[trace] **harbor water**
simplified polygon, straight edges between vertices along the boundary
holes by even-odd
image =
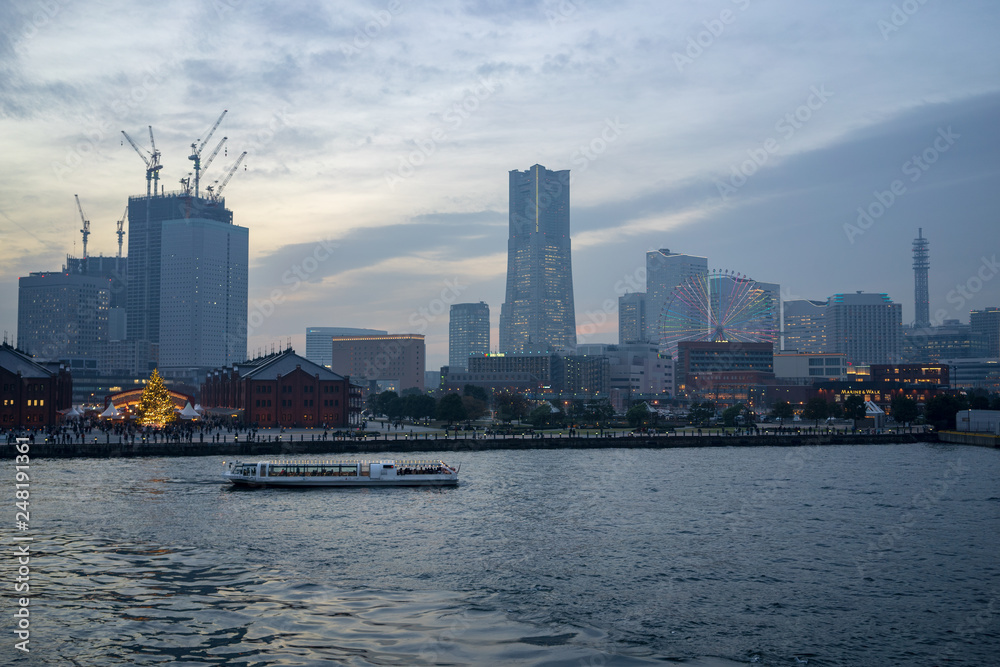
[[[223,458],[31,459],[30,516],[30,654],[14,649],[16,558],[5,558],[5,634],[0,663],[32,665],[630,665],[1000,665],[1000,451],[964,446],[908,444],[868,446],[492,451],[423,455],[462,465],[458,488],[240,490],[222,483]],[[3,462],[4,480],[14,494],[14,461]]]

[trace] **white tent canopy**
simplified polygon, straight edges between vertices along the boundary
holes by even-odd
[[[121,413],[118,411],[113,402],[111,402],[106,410],[99,415],[104,418],[117,418],[121,416]]]
[[[190,402],[187,402],[182,410],[180,410],[179,415],[182,419],[194,419],[200,416],[198,412],[191,406]]]

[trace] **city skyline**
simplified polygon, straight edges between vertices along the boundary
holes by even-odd
[[[994,64],[1000,8],[987,3],[919,6],[915,13],[893,18],[893,6],[855,2],[830,10],[787,3],[766,8],[746,2],[669,7],[635,2],[608,9],[577,3],[527,3],[513,7],[473,1],[450,8],[353,4],[339,12],[229,3],[194,9],[168,2],[146,11],[144,23],[125,10],[75,5],[6,7],[0,54],[11,83],[0,94],[5,192],[0,193],[0,322],[15,337],[18,276],[60,269],[66,254],[80,255],[80,221],[73,195],[78,193],[90,222],[89,254],[116,254],[115,224],[128,197],[145,192],[144,167],[119,131],[140,139],[151,124],[163,155],[161,180],[170,189],[190,171],[189,150],[226,108],[230,111],[219,131],[229,142],[202,183],[218,178],[244,149],[250,153],[226,190],[227,205],[250,231],[250,351],[290,338],[303,351],[306,326],[327,324],[426,334],[429,369],[447,360],[448,303],[481,300],[492,306],[495,341],[504,287],[507,171],[535,163],[573,173],[573,254],[577,328],[593,327],[585,342],[617,342],[617,297],[642,288],[643,253],[667,246],[781,285],[784,298],[824,300],[837,293],[884,292],[903,306],[903,323],[914,321],[911,242],[920,227],[930,244],[929,313],[968,322],[969,311],[1000,305],[1000,280],[990,242],[998,195],[989,186],[999,148],[992,120],[1000,109]],[[330,322],[316,321],[316,312],[331,312]],[[158,21],[171,30],[148,31]],[[253,37],[266,29],[267,44]]]

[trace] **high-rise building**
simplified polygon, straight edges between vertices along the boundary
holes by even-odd
[[[127,257],[107,256],[101,255],[78,258],[67,256],[64,272],[75,273],[89,276],[106,278],[109,284],[110,294],[108,317],[108,340],[113,341],[124,340],[126,336],[127,269]]]
[[[619,297],[618,311],[619,317],[619,343],[622,344],[646,342],[646,312],[647,294],[643,292],[625,293]]]
[[[571,259],[569,170],[551,171],[537,164],[525,172],[514,170],[509,173],[509,229],[506,298],[500,313],[499,348],[504,353],[516,353],[543,348],[573,348],[576,343],[576,332]]]
[[[248,229],[233,225],[233,213],[225,207],[225,201],[192,196],[183,192],[130,197],[128,208],[128,245],[129,277],[127,285],[126,320],[127,340],[139,344],[138,350],[159,348],[159,365],[172,369],[165,377],[185,378],[197,384],[203,371],[246,359],[248,287]],[[148,365],[137,359],[137,367]],[[192,369],[201,369],[188,378]],[[167,307],[169,318],[162,310]]]
[[[826,301],[798,299],[784,302],[783,307],[782,350],[793,351],[803,354],[822,354],[826,352],[826,339],[824,315],[826,310]]]
[[[96,372],[99,358],[108,339],[108,313],[110,298],[110,284],[107,278],[64,272],[38,272],[19,278],[17,343],[19,349],[43,361],[69,360],[73,366],[88,367]]]
[[[450,308],[449,333],[449,367],[454,370],[468,370],[468,357],[476,355],[484,355],[489,353],[490,339],[490,315],[488,306],[485,302],[452,304]]]
[[[922,228],[918,228],[918,236],[913,242],[913,262],[915,293],[915,318],[914,327],[919,328],[925,328],[930,327],[928,274],[929,268],[929,257],[928,240],[922,236]]]
[[[203,217],[161,221],[159,363],[161,368],[178,370],[185,369],[194,370],[198,377],[209,370],[246,360],[247,350],[249,229]]]
[[[962,324],[958,319],[945,320],[940,326],[922,328],[914,327],[903,327],[903,350],[902,357],[903,363],[911,364],[920,363],[937,363],[942,359],[950,359],[969,358],[973,356],[971,329],[970,324]]]
[[[127,339],[138,341],[147,341],[155,344],[160,342],[161,266],[161,257],[164,221],[194,218],[217,221],[226,224],[232,224],[234,214],[225,207],[224,199],[216,202],[178,192],[161,195],[129,197],[128,206],[128,237],[129,279],[127,291]]]
[[[306,358],[314,363],[330,368],[332,358],[332,336],[340,336],[387,335],[388,331],[363,328],[337,327],[307,327],[306,332]]]
[[[973,356],[983,358],[995,358],[1000,357],[1000,308],[992,307],[970,312],[970,320],[971,334],[973,346]]]
[[[853,294],[836,294],[828,299],[825,316],[825,325],[827,352],[846,354],[850,364],[888,364],[899,363],[902,351],[902,307],[894,302],[885,294],[858,292]]]
[[[646,252],[646,330],[645,339],[654,342],[659,342],[662,317],[665,309],[669,305],[675,289],[683,283],[695,277],[708,277],[708,265],[707,258],[671,252],[667,249]],[[692,321],[696,318],[696,314],[690,313]]]
[[[391,389],[400,392],[414,387],[424,391],[425,358],[425,336],[417,334],[336,336],[331,338],[332,348],[331,370],[338,374],[348,376],[356,384],[367,383],[370,390],[374,384],[378,390]]]

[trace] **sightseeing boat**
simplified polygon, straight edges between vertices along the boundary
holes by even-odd
[[[377,486],[438,486],[457,485],[459,467],[452,467],[440,460],[336,460],[316,461],[312,460],[290,461],[231,462],[222,477],[235,485],[257,487],[336,487]]]

